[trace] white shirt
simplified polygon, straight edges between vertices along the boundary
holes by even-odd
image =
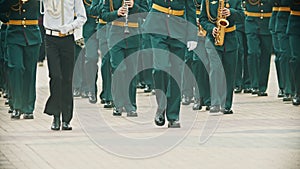
[[[86,14],[86,12],[82,0],[41,0],[43,1],[44,9],[44,19],[43,23],[45,28],[48,29],[54,30],[58,30],[60,31],[62,26],[69,27],[70,27],[70,31],[73,29],[77,29],[83,26],[87,19]],[[63,2],[63,6],[62,7],[61,2]],[[75,17],[74,16],[76,15],[76,19],[74,19]],[[63,16],[62,18],[62,14],[63,12]]]

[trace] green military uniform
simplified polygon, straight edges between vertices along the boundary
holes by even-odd
[[[184,59],[185,64],[182,73],[182,104],[185,105],[189,105],[192,100],[194,93],[193,94],[193,89],[195,85],[195,84],[192,83],[193,74],[187,73],[189,68],[191,72],[192,71],[193,57],[194,53],[192,51],[188,51],[186,48],[185,58]]]
[[[90,8],[91,6],[92,0],[83,0],[87,16],[87,22],[84,24],[83,29],[83,35],[85,43],[86,52],[85,59],[85,64],[84,69],[85,67],[85,73],[86,87],[85,91],[89,92],[88,93],[90,103],[96,103],[97,101],[96,92],[97,94],[97,87],[96,80],[97,82],[98,64],[97,66],[98,58],[98,41],[96,37],[96,30],[97,24],[96,22],[97,16],[91,14]]]
[[[251,81],[251,86],[253,89],[252,94],[257,94],[260,96],[267,96],[266,90],[267,90],[270,66],[270,61],[272,49],[272,38],[270,32],[268,28],[270,18],[272,14],[272,7],[273,3],[268,0],[246,0],[246,10],[245,31],[247,36],[248,52],[248,63],[249,73]]]
[[[272,10],[272,15],[269,22],[269,28],[272,36],[273,48],[275,56],[275,62],[277,77],[279,89],[278,97],[282,97],[284,96],[284,92],[283,90],[284,88],[283,81],[281,73],[280,63],[281,57],[281,53],[279,48],[279,44],[277,32],[275,32],[275,26],[277,18],[277,14],[279,9],[279,0],[274,0],[274,2]]]
[[[2,23],[0,31],[0,92],[3,92],[4,95],[5,91],[6,89],[7,91],[7,79],[6,81],[7,75],[6,77],[7,71],[6,72],[7,67],[7,59],[5,55],[6,55],[5,38],[5,34],[7,26],[8,18],[7,18],[5,13],[0,13],[0,20]]]
[[[288,22],[287,28],[287,32],[289,36],[290,45],[291,51],[291,57],[290,64],[292,69],[293,81],[292,81],[295,86],[295,95],[293,99],[293,104],[295,105],[299,105],[300,103],[300,75],[299,77],[300,71],[300,51],[298,43],[299,43],[300,39],[300,34],[299,30],[300,24],[300,1],[298,0],[292,0],[291,5],[291,11]]]
[[[32,114],[34,110],[35,101],[36,97],[36,67],[39,53],[39,49],[41,42],[41,37],[40,30],[38,26],[38,15],[39,9],[37,0],[30,0],[24,3],[18,0],[13,0],[14,4],[10,7],[9,16],[9,25],[7,29],[6,36],[7,49],[8,63],[8,69],[10,89],[10,94],[12,106],[15,110],[13,114],[12,113],[12,118],[19,118],[21,113]],[[24,118],[28,116],[26,115]]]
[[[293,88],[291,81],[291,70],[289,64],[289,62],[291,57],[291,53],[290,49],[289,38],[287,34],[286,36],[286,29],[290,13],[290,9],[289,5],[291,0],[279,0],[279,4],[277,16],[276,15],[275,32],[276,32],[278,37],[279,49],[281,54],[280,59],[280,66],[281,76],[284,88],[284,96],[283,101],[290,101],[292,100]]]
[[[184,59],[186,47],[184,43],[188,41],[198,41],[195,36],[197,32],[196,27],[196,14],[194,2],[189,0],[181,1],[183,0],[152,0],[153,4],[144,24],[144,28],[146,32],[157,32],[157,34],[151,34],[151,40],[154,56],[154,70],[153,75],[155,88],[161,91],[156,90],[156,99],[158,104],[158,108],[155,119],[156,125],[162,125],[165,123],[164,116],[166,111],[166,116],[169,123],[169,127],[180,127],[179,121],[180,101],[181,100],[180,89],[183,66],[182,62]],[[192,24],[187,25],[183,20],[184,18]],[[165,101],[165,96],[167,97]]]
[[[104,6],[103,0],[93,0],[90,9],[91,15],[93,15],[98,16],[97,21],[98,21],[96,37],[98,40],[99,44],[99,48],[102,56],[101,65],[102,85],[102,90],[100,94],[100,96],[101,102],[105,104],[104,107],[107,108],[111,108],[112,106],[111,82],[112,70],[110,61],[111,57],[108,47],[107,36],[107,30],[109,26],[107,24],[102,18],[103,4]]]
[[[209,64],[208,57],[205,47],[205,42],[206,34],[201,26],[201,30],[199,26],[198,31],[198,41],[197,50],[202,52],[200,56],[199,56],[195,54],[193,56],[193,61],[192,65],[193,73],[197,83],[197,85],[199,92],[195,91],[194,99],[194,103],[195,103],[193,107],[194,110],[200,110],[203,105],[208,106],[207,111],[210,105],[211,105],[210,90],[208,71]],[[197,9],[196,12],[198,19],[200,15],[200,13],[203,11],[199,11],[202,9],[201,4],[202,0],[196,0],[195,3]]]
[[[111,62],[113,74],[115,80],[113,84],[112,82],[113,98],[115,106],[114,115],[120,115],[123,107],[124,107],[128,114],[126,115],[131,116],[132,112],[136,117],[136,80],[132,80],[129,86],[120,85],[121,83],[126,81],[131,80],[129,76],[136,75],[137,67],[137,59],[133,57],[127,57],[132,54],[138,51],[140,47],[140,35],[130,36],[139,33],[138,24],[138,17],[135,16],[133,17],[129,15],[141,12],[146,12],[147,8],[147,2],[143,0],[135,0],[132,8],[129,8],[128,27],[129,32],[127,35],[125,32],[125,17],[118,17],[117,11],[123,4],[123,0],[106,0],[104,4],[102,19],[106,21],[111,23],[108,33],[108,45],[110,50],[111,58]],[[128,95],[128,88],[129,90],[129,99],[126,99]],[[122,61],[126,59],[123,63]],[[119,70],[116,72],[117,68]],[[120,42],[120,38],[122,39]]]
[[[212,112],[216,112],[220,111],[220,107],[223,109],[225,114],[229,114],[233,112],[231,111],[233,94],[235,74],[236,65],[238,54],[238,40],[236,36],[236,30],[235,21],[240,21],[241,22],[243,18],[242,14],[241,3],[239,0],[233,0],[225,1],[225,7],[229,8],[231,15],[226,19],[229,21],[229,25],[225,30],[224,44],[221,46],[217,46],[213,45],[214,41],[214,37],[212,35],[213,28],[217,26],[214,22],[217,18],[217,14],[219,5],[218,1],[210,0],[205,0],[202,6],[202,11],[200,15],[200,23],[207,32],[207,37],[205,45],[208,53],[209,63],[209,71],[211,90],[211,98],[212,96],[211,104],[212,106],[210,110]],[[226,83],[226,91],[222,90],[222,86]],[[225,74],[226,80],[221,77]],[[222,65],[224,69],[223,73]]]
[[[241,92],[243,88],[245,93],[250,92],[251,84],[248,70],[247,53],[247,41],[245,31],[245,25],[244,27],[245,20],[245,16],[244,19],[240,22],[236,22],[236,32],[238,40],[239,47],[238,50],[238,58],[236,72],[235,83],[235,87],[236,87],[234,92],[237,93]]]

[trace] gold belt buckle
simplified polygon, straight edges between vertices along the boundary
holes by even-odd
[[[26,20],[22,20],[21,23],[25,28],[26,26]]]
[[[59,32],[59,37],[65,37],[67,35],[65,34],[61,34],[63,33]]]
[[[168,16],[169,18],[171,13],[172,14],[173,9],[172,11],[171,7],[169,7],[168,10]]]

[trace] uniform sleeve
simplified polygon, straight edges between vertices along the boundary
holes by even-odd
[[[204,30],[205,30],[210,34],[211,34],[213,29],[215,26],[214,24],[209,21],[207,16],[206,9],[206,0],[202,0],[202,3],[200,4],[204,4],[202,6],[201,12],[199,16],[199,21]]]
[[[129,11],[131,12],[132,10],[132,13],[136,13],[147,12],[148,10],[148,4],[146,0],[140,0],[140,1],[139,5],[138,3],[134,3],[134,4],[133,8]]]
[[[83,2],[78,0],[74,0],[75,6],[76,19],[75,19],[71,24],[74,30],[75,29],[83,26],[87,19],[86,13]]]
[[[229,8],[231,15],[230,14],[229,18],[232,19],[237,22],[242,22],[244,21],[244,17],[243,10],[241,5],[241,1],[239,0],[235,0],[237,1],[234,7],[233,8]]]
[[[101,14],[102,0],[93,0],[92,2],[89,11],[90,9],[90,14],[95,16],[99,16]]]
[[[19,0],[0,0],[0,9],[1,13],[8,12],[9,11],[11,6],[15,4],[19,3]]]
[[[185,15],[187,22],[188,20],[187,31],[187,41],[197,41],[197,33],[196,12],[196,8],[194,2],[195,1],[189,0],[185,0]]]
[[[105,2],[103,8],[102,19],[108,22],[111,22],[117,19],[118,17],[119,19],[118,13],[117,15],[117,10],[111,11],[110,10],[110,5],[109,1],[111,0],[105,0]]]

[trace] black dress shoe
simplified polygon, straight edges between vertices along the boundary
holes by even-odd
[[[224,109],[223,114],[233,114],[233,111],[230,109]]]
[[[65,122],[62,122],[62,130],[72,130],[72,128],[69,123]]]
[[[59,130],[60,128],[61,122],[60,121],[60,117],[58,116],[54,116],[54,118],[51,126],[51,130]]]
[[[261,96],[267,96],[269,95],[265,92],[258,92],[258,94],[256,95]]]
[[[158,126],[163,126],[165,123],[165,110],[161,111],[162,110],[157,110],[154,121],[156,122],[154,123]]]
[[[136,111],[131,111],[127,112],[127,117],[137,117],[138,115]]]
[[[14,119],[20,119],[20,117],[22,113],[18,110],[14,110],[11,114],[11,118]]]
[[[99,103],[104,104],[107,102],[105,100],[101,99],[101,102]]]
[[[170,122],[169,120],[168,127],[169,128],[180,128],[181,127],[179,121],[177,120],[171,120]]]
[[[241,93],[242,91],[242,87],[241,86],[237,86],[234,90],[234,93]]]
[[[296,95],[293,97],[292,104],[296,106],[300,105],[300,96],[298,95]]]
[[[259,93],[259,90],[257,89],[252,89],[251,93],[253,94],[251,95],[255,95]]]
[[[201,100],[202,99],[195,99],[194,101],[193,110],[201,110],[202,109]]]
[[[104,104],[104,108],[112,108],[113,106],[113,102],[111,101],[106,101]]]
[[[73,97],[80,97],[80,90],[78,89],[74,89],[73,93]]]
[[[187,96],[183,95],[182,98],[182,105],[189,105],[191,102],[191,98]]]
[[[3,94],[3,98],[8,98],[8,94],[6,92],[4,93]]]
[[[113,112],[113,116],[121,116],[122,114],[122,109],[114,107]]]
[[[243,92],[244,93],[252,93],[252,92],[251,88],[245,88]]]
[[[289,94],[284,94],[283,101],[292,101],[292,96]]]
[[[81,97],[84,98],[88,98],[89,97],[88,92],[84,91],[85,92],[81,92]]]
[[[26,113],[23,115],[23,119],[34,119],[34,115],[31,113]]]
[[[6,99],[4,104],[7,105],[9,105],[9,99]]]
[[[142,89],[146,88],[145,87],[145,84],[141,82],[140,81],[137,85],[137,88]]]
[[[279,91],[277,97],[280,98],[284,97],[284,90],[283,89],[279,89]]]
[[[211,106],[209,112],[210,115],[220,115],[222,113],[220,109],[220,106]]]
[[[206,111],[209,111],[210,110],[210,106],[206,106]]]
[[[153,90],[152,89],[150,85],[146,85],[145,89],[144,90],[145,93],[149,93]]]
[[[12,113],[14,110],[12,107],[9,107],[8,113]]]
[[[88,95],[89,102],[92,104],[95,104],[97,102],[97,98],[95,94],[91,92],[89,92]]]

